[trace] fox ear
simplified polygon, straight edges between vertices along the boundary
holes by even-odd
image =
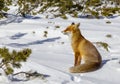
[[[80,25],[80,23],[77,23],[76,26],[79,27]]]
[[[73,21],[71,25],[75,25],[75,23]]]

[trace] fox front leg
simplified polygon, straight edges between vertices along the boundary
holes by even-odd
[[[80,65],[81,63],[81,56],[78,56],[77,65]]]
[[[78,64],[79,57],[79,53],[76,52],[74,56],[75,56],[74,62],[74,66],[77,66]]]

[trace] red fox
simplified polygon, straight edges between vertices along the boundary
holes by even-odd
[[[71,73],[81,73],[93,71],[99,68],[100,68],[102,58],[101,60],[101,56],[96,48],[91,42],[84,38],[84,37],[81,33],[79,28],[80,24],[79,22],[78,24],[72,23],[71,25],[67,27],[64,31],[61,31],[65,34],[71,34],[71,45],[74,52],[75,59],[74,60],[74,66],[69,69]],[[84,63],[81,63],[81,60],[84,60]]]

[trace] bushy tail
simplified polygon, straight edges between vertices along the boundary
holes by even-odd
[[[93,71],[99,68],[100,68],[100,63],[88,62],[90,63],[86,63],[73,67],[70,68],[70,72],[73,73],[81,73]]]

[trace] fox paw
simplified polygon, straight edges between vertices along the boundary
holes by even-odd
[[[76,67],[72,66],[74,67],[70,67],[69,70],[71,73],[74,73],[75,70],[73,69]]]

